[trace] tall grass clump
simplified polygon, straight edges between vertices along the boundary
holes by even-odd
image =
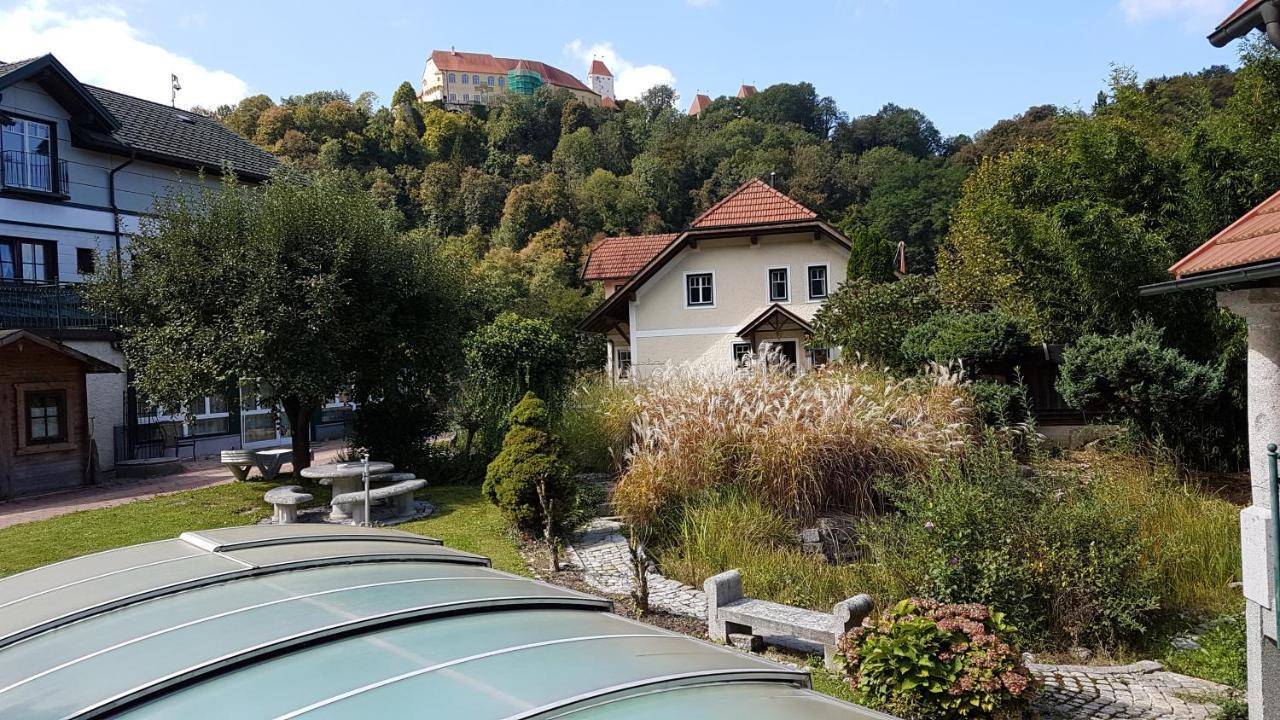
[[[1147,455],[1089,452],[1075,458],[1077,467],[1084,466],[1084,477],[1102,502],[1126,511],[1137,519],[1140,534],[1148,548],[1149,562],[1156,568],[1163,605],[1171,609],[1213,612],[1229,612],[1238,610],[1241,594],[1229,585],[1241,577],[1241,559],[1239,549],[1239,508],[1228,501],[1207,492],[1179,474],[1175,465],[1160,458]]]
[[[874,566],[859,564],[831,566],[822,555],[802,553],[796,543],[796,529],[791,522],[778,515],[740,489],[730,488],[709,491],[690,501],[676,513],[662,521],[657,528],[656,543],[659,561],[664,574],[698,587],[706,578],[730,569],[741,569],[746,595],[814,609],[829,610],[835,603],[863,592],[874,592],[881,603],[896,600],[897,590],[886,585]]]
[[[900,380],[866,367],[845,367],[796,377],[761,363],[735,372],[699,372],[685,368],[663,373],[636,388],[638,411],[633,424],[635,440],[628,454],[628,467],[613,496],[620,512],[631,522],[646,525],[707,489],[735,486],[783,517],[803,522],[831,509],[865,513],[875,509],[874,478],[886,475],[905,477],[925,473],[931,461],[961,453],[970,434],[971,405],[958,377],[942,369],[924,378]]]
[[[625,382],[614,383],[600,373],[582,378],[564,401],[561,413],[554,423],[554,431],[564,442],[567,458],[578,472],[616,472],[620,470],[622,461],[631,437],[633,419],[637,411],[637,393],[633,386]]]

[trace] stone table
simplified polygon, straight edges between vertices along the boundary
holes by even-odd
[[[365,464],[359,461],[317,465],[303,469],[300,473],[302,477],[315,480],[322,484],[330,485],[334,496],[363,489],[363,475]],[[395,467],[390,463],[381,461],[370,461],[367,466],[370,476],[391,473]],[[331,507],[329,518],[333,522],[345,523],[351,521],[351,516],[336,505]]]

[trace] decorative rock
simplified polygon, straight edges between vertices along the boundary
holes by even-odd
[[[764,639],[758,635],[746,633],[730,633],[728,636],[728,644],[736,648],[745,652],[761,652],[764,648]]]
[[[1073,647],[1068,651],[1071,656],[1077,660],[1082,661],[1088,661],[1092,656],[1092,651],[1087,648],[1081,647]]]
[[[1185,651],[1193,651],[1202,649],[1197,636],[1180,636],[1172,639],[1171,644],[1175,649]]]

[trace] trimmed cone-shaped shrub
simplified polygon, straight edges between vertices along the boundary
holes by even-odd
[[[547,496],[558,510],[552,520],[552,536],[561,537],[571,528],[566,527],[568,511],[575,503],[570,467],[562,459],[562,449],[558,440],[548,432],[549,416],[545,403],[531,392],[526,394],[509,415],[509,429],[504,438],[501,450],[488,467],[483,489],[487,497],[498,506],[508,520],[523,534],[542,538],[547,530],[538,488],[545,484]]]

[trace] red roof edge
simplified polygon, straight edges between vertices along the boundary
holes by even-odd
[[[1229,24],[1250,11],[1263,4],[1266,0],[1245,0],[1237,9],[1216,26],[1216,29],[1220,30],[1224,28]]]
[[[1237,227],[1251,218],[1264,206],[1275,199],[1280,198],[1280,190],[1251,209],[1218,233],[1171,266],[1168,271],[1177,278],[1181,278],[1181,270],[1195,259],[1216,245],[1220,239],[1227,236]]]

